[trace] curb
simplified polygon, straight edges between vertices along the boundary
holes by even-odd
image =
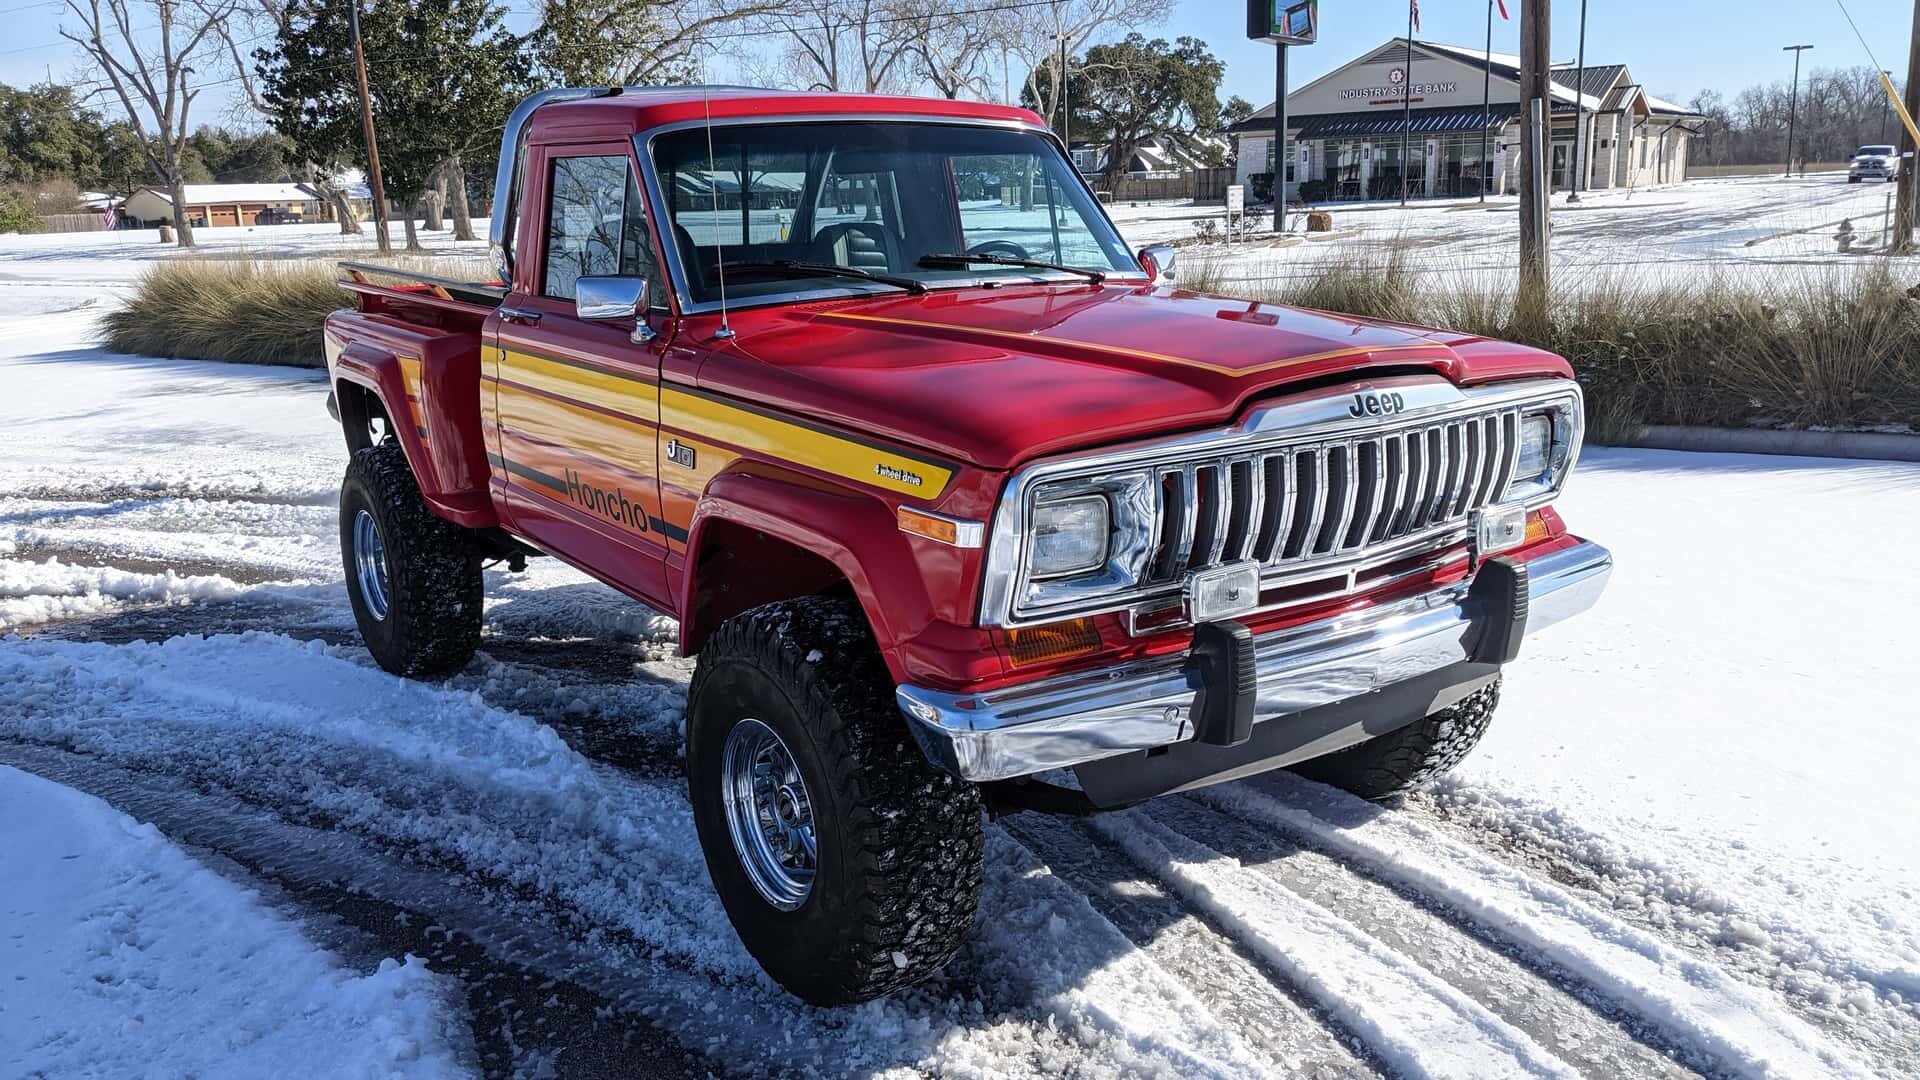
[[[1755,453],[1759,454],[1920,462],[1920,435],[1873,432],[1754,429],[1730,429],[1661,425],[1646,427],[1639,437],[1618,445],[1641,448],[1709,452]]]

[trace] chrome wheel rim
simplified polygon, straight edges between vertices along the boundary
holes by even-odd
[[[365,509],[356,512],[353,528],[353,551],[359,590],[368,613],[377,621],[384,621],[389,612],[388,585],[388,572],[383,543],[375,521]]]
[[[722,798],[733,848],[749,880],[765,901],[784,912],[799,908],[809,894],[817,866],[817,844],[811,800],[792,754],[776,732],[755,718],[741,719],[727,735],[721,762]]]

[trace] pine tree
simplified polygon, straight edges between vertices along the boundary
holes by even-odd
[[[419,248],[413,217],[442,163],[458,156],[482,165],[492,160],[504,118],[528,80],[520,41],[502,27],[503,7],[490,0],[420,0],[407,4],[380,4],[362,13],[360,24],[384,179],[389,198],[406,208],[407,247]],[[274,48],[255,52],[264,102],[279,133],[292,143],[296,157],[324,164],[365,163],[366,157],[348,30],[346,0],[291,0]]]

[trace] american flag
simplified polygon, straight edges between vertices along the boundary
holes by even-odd
[[[113,230],[117,223],[117,211],[113,204],[109,203],[102,207],[101,218],[104,230]]]
[[[1410,0],[1410,18],[1413,28],[1416,33],[1420,31],[1420,26],[1418,0]]]
[[[1498,5],[1500,14],[1503,20],[1510,19],[1504,0],[1496,0]]]

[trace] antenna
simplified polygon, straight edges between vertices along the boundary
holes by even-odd
[[[709,181],[715,260],[715,268],[718,280],[721,326],[715,335],[715,339],[730,339],[735,335],[730,326],[727,309],[723,246],[718,229],[717,167],[715,159],[711,118],[711,86],[707,79],[702,60],[701,73],[706,137],[709,160]],[[743,174],[741,196],[745,214],[747,194]]]

